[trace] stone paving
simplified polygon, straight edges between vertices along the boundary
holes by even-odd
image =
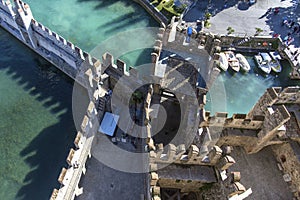
[[[271,148],[267,147],[255,154],[247,155],[243,149],[239,147],[234,147],[232,154],[233,158],[237,161],[230,169],[230,171],[237,171],[241,172],[241,183],[248,188],[252,187],[251,188],[253,192],[247,199],[248,200],[289,200],[293,199],[292,193],[290,191],[287,183],[284,182],[282,172],[278,169],[276,160],[272,152]]]
[[[199,0],[196,5],[182,18],[186,21],[195,21],[198,19],[203,20],[206,11],[208,11],[213,14],[210,20],[211,24],[210,28],[204,30],[212,32],[212,33],[227,34],[227,28],[230,26],[235,30],[233,34],[241,36],[245,35],[252,36],[256,33],[256,28],[260,28],[264,31],[260,35],[272,35],[276,33],[281,35],[282,39],[287,36],[288,33],[293,31],[292,28],[288,28],[287,26],[282,26],[282,21],[284,17],[294,20],[296,22],[300,22],[300,11],[299,0],[257,0],[257,2],[251,5],[245,1],[231,0],[227,0],[226,8],[225,5],[224,0],[212,0],[210,5],[208,0],[204,2]],[[300,47],[300,42],[299,35],[293,34],[292,35],[295,39],[293,43],[296,47]],[[279,6],[279,13],[275,14],[272,12],[268,13],[269,8],[274,8]]]
[[[87,173],[83,177],[79,185],[81,188],[83,185],[83,194],[76,198],[76,200],[144,200],[145,183],[144,174],[135,174],[122,172],[108,167],[100,162],[96,159],[92,157],[87,163]]]

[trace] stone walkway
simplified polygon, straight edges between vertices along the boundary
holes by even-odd
[[[76,200],[137,200],[144,200],[145,184],[144,174],[135,174],[122,172],[108,167],[100,162],[96,159],[92,157],[87,163],[87,171],[86,175],[83,175],[82,179],[79,185],[81,188],[83,185],[83,194],[74,199]]]
[[[227,34],[227,28],[231,27],[235,30],[234,35],[242,36],[246,35],[250,36],[255,34],[256,30],[255,28],[260,28],[264,31],[260,35],[272,35],[275,33],[280,34],[283,39],[293,29],[290,29],[286,26],[282,26],[282,20],[284,17],[300,22],[300,6],[297,6],[299,0],[257,0],[257,2],[251,6],[247,3],[243,1],[233,0],[228,0],[226,8],[224,5],[224,0],[211,0],[211,4],[199,0],[194,8],[193,8],[182,18],[186,21],[195,21],[198,19],[204,19],[205,12],[209,11],[212,15],[210,20],[211,24],[210,28],[203,30],[213,32],[211,33]],[[291,34],[296,39],[293,43],[296,47],[300,47],[300,42],[299,35]],[[267,12],[269,8],[274,8],[279,6],[279,13],[277,14]]]
[[[272,152],[271,148],[265,148],[259,152],[254,154],[247,155],[244,150],[238,147],[234,147],[234,149],[232,153],[232,157],[237,161],[230,169],[230,171],[237,171],[241,172],[241,183],[247,188],[251,188],[253,192],[247,199],[248,200],[289,200],[293,199],[292,193],[290,191],[287,183],[283,181],[283,176],[282,172],[278,169],[276,160]]]

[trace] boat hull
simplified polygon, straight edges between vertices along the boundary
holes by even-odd
[[[227,71],[228,67],[228,62],[225,54],[224,53],[220,53],[219,55],[219,59],[220,65],[219,66],[223,71]]]
[[[261,55],[255,55],[254,58],[257,64],[258,64],[258,68],[260,68],[264,73],[269,74],[271,71],[271,67],[267,61],[263,60],[263,59]]]
[[[238,53],[237,55],[236,53],[236,58],[239,60],[240,66],[241,69],[246,72],[249,72],[251,68],[250,65],[247,60],[243,55]]]
[[[231,68],[234,72],[239,72],[240,68],[240,65],[238,59],[237,59],[232,51],[226,51],[224,52],[228,61],[228,63]]]

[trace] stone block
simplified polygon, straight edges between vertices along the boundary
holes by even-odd
[[[209,153],[208,156],[211,164],[216,164],[221,157],[222,155],[222,151],[220,147],[216,146],[214,146]]]
[[[56,199],[58,195],[59,190],[58,190],[55,188],[52,193],[50,199],[51,200],[56,200]]]
[[[188,159],[196,159],[199,154],[199,148],[195,145],[191,145],[189,149],[188,155]]]
[[[156,158],[157,156],[157,155],[154,151],[150,151],[149,153],[149,157],[152,158]]]
[[[170,161],[174,161],[175,160],[176,150],[176,146],[172,144],[169,144],[167,148],[168,148],[167,151],[167,160]]]
[[[156,171],[157,171],[158,167],[157,164],[151,163],[150,164],[150,170],[151,172]]]
[[[82,133],[86,133],[86,129],[88,125],[89,121],[89,120],[88,116],[85,115],[84,117],[81,125]]]
[[[58,182],[61,184],[63,184],[63,181],[66,174],[67,170],[66,168],[62,168],[61,172],[58,178]]]
[[[222,170],[227,170],[229,167],[235,163],[235,161],[232,157],[227,155],[227,156],[221,158],[217,164],[217,166],[220,170],[224,171]]]
[[[233,178],[233,182],[237,182],[240,181],[241,177],[241,173],[239,172],[231,172],[232,178]]]
[[[156,146],[157,151],[156,149],[157,158],[160,158],[162,153],[163,153],[163,144],[161,143],[157,145]]]
[[[158,174],[155,172],[151,172],[150,177],[151,177],[150,184],[152,186],[158,185],[157,184],[157,182],[159,178],[158,179]]]
[[[161,200],[161,198],[157,195],[156,195],[151,199],[156,200]]]
[[[87,114],[90,118],[91,117],[93,113],[95,108],[95,105],[91,100],[88,106],[87,113]]]
[[[71,165],[71,164],[73,157],[75,153],[75,150],[72,148],[71,148],[67,157],[66,162],[67,162],[70,167]]]
[[[126,71],[126,63],[123,61],[119,59],[117,59],[116,64],[118,71],[120,71],[123,75]]]
[[[107,52],[105,54],[104,53],[102,57],[102,61],[104,68],[106,68],[113,65],[114,61],[114,57],[110,54]]]
[[[76,148],[80,148],[79,145],[80,140],[82,135],[80,131],[78,131],[76,137],[74,141],[74,144]]]
[[[160,196],[160,187],[156,186],[152,187],[152,195],[155,196],[155,195]]]

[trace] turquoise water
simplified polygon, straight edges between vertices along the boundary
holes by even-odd
[[[74,139],[76,131],[72,117],[71,107],[72,81],[59,72],[21,44],[6,32],[0,29],[0,47],[1,51],[0,62],[0,133],[1,137],[0,144],[0,199],[47,199],[50,195],[53,187],[58,187],[57,178],[62,167],[65,166],[65,159]]]
[[[292,80],[289,79],[288,76],[291,70],[290,64],[286,61],[281,62],[283,69],[281,73],[277,74],[272,73],[266,76],[265,74],[258,69],[253,58],[254,57],[250,55],[246,57],[252,68],[250,72],[246,74],[240,73],[232,73],[229,71],[225,72],[221,72],[220,76],[217,79],[208,95],[208,101],[206,106],[206,110],[211,111],[212,116],[216,112],[228,112],[229,116],[235,113],[248,113],[260,97],[266,90],[268,88],[274,86],[281,86],[283,87],[300,85],[300,81]]]
[[[72,94],[73,82],[59,71],[22,45],[6,32],[0,29],[0,131],[1,138],[0,143],[0,199],[10,200],[14,199],[39,200],[48,199],[54,187],[59,188],[57,179],[62,167],[66,165],[65,160],[74,140],[76,132],[72,114]],[[99,1],[55,0],[51,1],[33,0],[25,1],[30,5],[35,18],[43,24],[88,52],[92,50],[104,41],[112,41],[111,37],[119,37],[122,32],[135,29],[158,25],[141,7],[129,0],[114,1],[108,0]],[[138,37],[134,34],[126,37],[123,43],[106,43],[105,49],[109,47],[113,49],[120,48],[126,48],[120,55],[124,59],[131,65],[138,65],[149,61],[149,50],[139,50],[132,44],[139,44],[134,39],[143,39],[148,47],[154,40],[154,36],[151,32]]]
[[[48,199],[54,187],[58,187],[57,178],[61,169],[65,164],[65,159],[74,139],[76,132],[71,109],[72,81],[66,77],[52,66],[48,64],[15,40],[6,32],[0,29],[0,47],[1,51],[0,62],[0,133],[2,137],[0,143],[0,199],[24,199],[33,200]],[[121,56],[131,65],[135,66],[149,61],[149,50],[139,50],[138,46],[142,43],[146,46],[151,46],[154,38],[153,32],[144,33],[138,32],[125,35],[121,33],[138,28],[157,26],[156,22],[139,6],[130,0],[63,0],[44,1],[38,0],[28,0],[36,19],[86,51],[93,51],[97,47],[97,51],[109,49],[125,55]],[[285,78],[290,68],[286,67],[284,72],[277,77],[273,76],[263,77],[253,72],[246,75],[223,73],[215,84],[224,85],[226,107],[224,111],[220,101],[215,104],[215,99],[210,98],[207,107],[212,110],[234,112],[247,112],[268,86],[285,84],[283,85],[293,84]],[[122,40],[117,42],[114,37]]]
[[[112,52],[115,56],[116,52],[128,52],[128,55],[125,55],[121,58],[130,65],[135,66],[150,62],[150,57],[148,56],[151,51],[140,50],[136,50],[136,46],[138,46],[142,43],[146,43],[149,47],[153,46],[155,35],[151,31],[147,34],[136,31],[126,35],[126,31],[148,27],[158,27],[158,23],[140,6],[131,0],[54,0],[50,1],[32,0],[25,1],[30,5],[31,9],[36,20],[40,22],[44,25],[55,31],[84,50],[90,52],[97,47],[102,50],[98,53],[97,57],[100,58],[102,54],[106,51]],[[125,31],[125,40],[123,35],[122,35]],[[109,40],[108,43],[104,41]]]

